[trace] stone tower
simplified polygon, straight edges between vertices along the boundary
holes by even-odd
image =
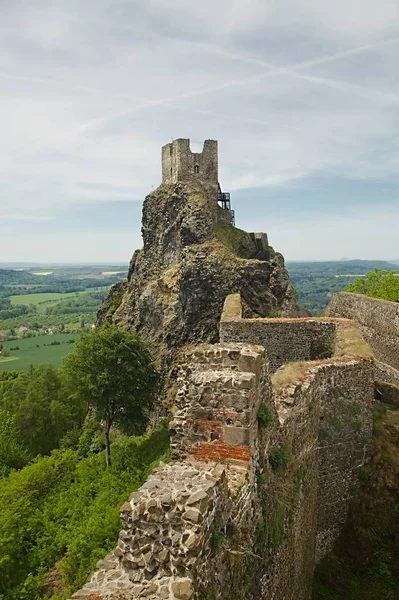
[[[215,211],[215,220],[222,224],[234,225],[234,212],[231,208],[230,203],[230,194],[222,192],[218,179],[218,142],[215,140],[205,140],[202,153],[193,153],[190,148],[190,139],[183,139],[179,138],[162,147],[162,184],[175,184],[179,182],[184,182],[197,181],[202,184]]]
[[[162,147],[162,183],[166,184],[175,183],[181,181],[198,180],[208,189],[214,188],[216,192],[218,188],[218,142],[215,140],[205,140],[202,153],[193,153],[190,148],[190,139],[177,139],[172,142]]]

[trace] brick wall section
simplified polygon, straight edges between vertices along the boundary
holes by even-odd
[[[226,298],[225,304],[220,324],[220,341],[225,342],[243,342],[262,345],[266,350],[272,372],[274,372],[286,362],[295,361],[315,360],[331,356],[334,350],[336,325],[334,321],[326,319],[314,319],[310,318],[290,319],[271,318],[267,319],[242,319],[241,314],[241,300],[237,293]]]
[[[360,325],[363,335],[370,344],[377,360],[399,370],[399,304],[367,297],[363,295],[342,292],[334,294],[326,310],[326,316],[343,317],[356,320]]]
[[[254,450],[257,433],[257,414],[260,402],[270,395],[270,386],[263,347],[245,344],[220,344],[216,345],[203,345],[187,351],[182,358],[182,365],[179,379],[180,389],[176,397],[176,411],[170,426],[172,458],[181,460],[190,455],[200,460],[217,460],[229,458],[243,460],[249,460]]]

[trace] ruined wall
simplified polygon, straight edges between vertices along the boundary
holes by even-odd
[[[259,344],[265,347],[272,371],[275,371],[285,363],[291,361],[314,360],[331,356],[334,350],[336,325],[327,319],[314,319],[310,318],[302,319],[273,318],[259,319],[243,319],[240,296],[236,294],[227,297],[221,319],[220,326],[220,340],[225,342],[238,341],[255,344]]]
[[[375,361],[374,366],[374,375],[376,381],[383,381],[391,383],[399,386],[399,370],[397,370],[384,363],[378,362],[380,361]]]
[[[364,337],[370,344],[377,360],[399,370],[399,303],[391,302],[372,298],[362,295],[343,292],[334,294],[326,310],[326,316],[343,317],[353,319],[359,323]]]
[[[190,370],[176,397],[176,410],[173,420],[170,424],[172,457],[180,460],[191,456],[199,460],[216,460],[230,458],[249,461],[256,443],[257,427],[257,415],[261,401],[265,401],[271,395],[270,380],[263,347],[238,344],[218,345],[206,347],[208,352],[204,353],[201,346],[185,353],[185,358]]]
[[[399,386],[385,381],[380,381],[376,380],[375,383],[375,388],[376,398],[385,404],[392,406],[395,409],[399,408]]]
[[[178,139],[162,147],[162,184],[172,184],[181,181],[197,180],[207,187],[212,186],[215,190],[215,204],[216,202],[216,194],[218,183],[218,144],[216,140],[205,140],[202,153],[193,153],[190,148],[190,139]]]
[[[370,455],[372,435],[372,408],[374,397],[372,360],[367,359],[356,359],[342,364],[334,364],[323,367],[319,373],[315,385],[322,400],[319,421],[318,437],[319,451],[317,532],[316,545],[316,563],[333,549],[334,543],[346,521],[349,500],[353,495],[353,489],[358,483],[358,469],[368,461]]]
[[[209,590],[229,588],[231,577],[231,561],[226,561],[227,550],[222,546],[232,530],[249,531],[250,527],[255,480],[252,459],[255,449],[245,446],[247,453],[243,460],[238,460],[235,452],[240,446],[225,434],[222,452],[216,455],[224,459],[222,465],[211,452],[200,462],[188,456],[186,460],[162,466],[155,470],[147,481],[121,508],[122,526],[118,544],[114,551],[98,565],[98,570],[84,587],[72,597],[94,600],[129,600],[145,598],[152,600],[163,598],[185,600],[205,598]],[[207,368],[212,379],[213,373],[234,372],[237,376],[234,386],[237,402],[244,405],[247,398],[247,387],[239,383],[254,376],[259,384],[265,363],[264,350],[241,345],[212,346],[204,345],[186,353],[180,378],[180,406],[186,409],[187,421],[201,423],[197,413],[198,393],[194,386],[195,377]],[[182,429],[172,437],[172,447],[184,448],[184,452],[195,447],[204,448],[211,440],[218,447],[221,440],[215,439],[204,429],[196,437],[190,428],[186,429]],[[226,417],[219,411],[212,415],[212,432],[218,422],[224,427]],[[226,383],[221,382],[221,389],[215,384],[214,397],[220,399],[220,392]],[[199,396],[209,398],[210,394],[204,385]],[[182,438],[186,435],[190,443],[183,444]],[[255,395],[260,398],[261,386]],[[237,421],[233,428],[239,428]]]
[[[90,581],[73,597],[94,600],[124,600],[166,598],[173,600],[230,600],[235,597],[250,600],[310,600],[314,564],[330,549],[345,520],[347,504],[359,469],[367,459],[371,435],[373,388],[372,362],[369,358],[340,356],[315,362],[286,364],[270,379],[266,354],[263,347],[240,343],[221,344],[190,347],[182,355],[175,414],[170,426],[173,463],[159,467],[142,487],[120,508],[123,526],[117,547],[99,566]]]

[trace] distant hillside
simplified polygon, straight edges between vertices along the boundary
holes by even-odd
[[[387,261],[377,260],[368,260],[354,259],[356,260],[334,261],[314,261],[310,262],[304,261],[286,261],[287,268],[293,272],[320,273],[324,275],[330,274],[339,275],[349,274],[360,275],[375,268],[386,270],[398,270],[399,265]]]
[[[366,260],[342,260],[340,261],[314,261],[310,262],[302,261],[298,262],[292,261],[287,262],[286,266],[289,272],[290,278],[296,289],[298,294],[298,302],[300,306],[308,310],[315,315],[320,314],[328,304],[333,293],[345,290],[356,278],[361,276],[375,268],[386,270],[392,270],[399,271],[399,265],[386,261],[376,260],[372,261]]]
[[[28,284],[33,283],[37,283],[37,277],[25,271],[21,270],[16,270],[0,269],[0,285],[24,283]]]

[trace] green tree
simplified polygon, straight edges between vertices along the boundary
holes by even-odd
[[[81,397],[77,397],[72,387],[67,385],[62,376],[60,370],[50,365],[44,365],[36,368],[31,368],[29,372],[21,374],[16,378],[0,381],[0,407],[7,411],[15,417],[15,424],[20,432],[19,438],[24,446],[28,451],[31,458],[39,454],[46,455],[59,445],[60,441],[65,434],[72,429],[81,427],[87,413],[87,406]]]
[[[110,446],[110,430],[113,425],[117,425],[128,434],[142,434],[148,422],[150,410],[154,407],[159,386],[159,377],[148,349],[136,334],[108,325],[82,335],[76,344],[74,352],[64,359],[64,373],[72,381],[78,395],[84,398],[94,410],[97,420],[102,423],[105,439],[107,467],[111,465]]]
[[[21,469],[28,461],[28,454],[23,447],[20,441],[21,437],[20,432],[16,424],[15,416],[0,408],[0,477],[7,475],[11,469]]]
[[[392,301],[399,301],[399,275],[393,271],[388,271],[375,268],[373,271],[366,273],[365,277],[356,279],[346,290],[350,292],[363,294],[367,296]]]

